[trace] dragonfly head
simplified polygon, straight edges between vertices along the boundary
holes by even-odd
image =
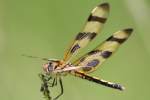
[[[55,70],[59,68],[61,68],[61,61],[57,60],[49,60],[49,62],[43,65],[43,68],[44,72],[49,73],[53,73],[54,71]]]

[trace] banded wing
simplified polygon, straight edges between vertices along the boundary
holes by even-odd
[[[97,67],[99,65],[100,65],[112,55],[118,48],[121,44],[127,40],[131,33],[132,33],[133,29],[129,28],[127,29],[126,29],[119,31],[115,33],[111,36],[105,41],[101,44],[95,49],[90,52],[89,52],[82,57],[78,59],[78,60],[73,63],[76,66],[82,66],[84,67],[79,70],[78,71],[82,72],[86,72],[86,73],[94,71]],[[86,66],[88,67],[85,67]]]
[[[82,48],[86,46],[90,41],[94,39],[96,35],[100,32],[102,28],[104,23],[106,22],[109,10],[109,5],[108,3],[104,3],[97,6],[97,7],[93,9],[89,17],[88,18],[86,23],[82,31],[78,33],[76,37],[75,38],[75,39],[72,44],[66,52],[64,56],[64,59],[62,60],[67,61],[71,58],[71,56],[74,54]]]

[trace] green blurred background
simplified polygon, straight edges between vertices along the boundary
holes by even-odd
[[[39,91],[41,82],[38,76],[38,73],[42,72],[42,64],[47,62],[37,59],[33,59],[21,56],[22,54],[26,54],[36,56],[51,58],[56,58],[61,59],[65,50],[70,42],[74,37],[82,28],[86,19],[90,13],[93,7],[102,2],[107,2],[111,5],[111,9],[109,18],[101,34],[85,49],[79,54],[82,54],[90,50],[104,40],[114,32],[124,28],[130,27],[134,27],[134,32],[127,42],[119,49],[119,51],[104,64],[98,70],[91,74],[92,75],[116,82],[122,83],[127,89],[123,92],[119,92],[119,91],[104,87],[91,82],[74,77],[69,75],[63,78],[64,88],[64,95],[58,100],[110,100],[150,100],[150,43],[149,39],[150,35],[150,0],[0,0],[0,100],[44,100],[42,93]],[[59,90],[59,88],[57,88],[52,91],[54,96]]]

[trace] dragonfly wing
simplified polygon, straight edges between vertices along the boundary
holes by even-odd
[[[105,41],[96,48],[90,52],[89,52],[82,57],[78,59],[78,60],[73,63],[76,66],[86,66],[88,67],[84,67],[78,71],[89,73],[87,72],[91,72],[93,71],[98,67],[96,66],[100,65],[112,55],[124,41],[126,41],[132,32],[134,30],[130,28],[127,29],[126,29],[119,31],[115,33],[111,36]]]
[[[82,31],[78,33],[73,42],[69,48],[65,53],[64,57],[64,61],[68,61],[71,57],[74,54],[82,48],[86,46],[90,41],[94,39],[96,35],[100,32],[105,22],[106,22],[109,10],[109,5],[108,3],[104,3],[102,4],[101,4],[94,8],[91,13],[87,20],[87,21]]]

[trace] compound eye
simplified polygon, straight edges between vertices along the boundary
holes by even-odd
[[[53,64],[51,63],[49,63],[48,68],[49,73],[51,71],[53,71]]]

